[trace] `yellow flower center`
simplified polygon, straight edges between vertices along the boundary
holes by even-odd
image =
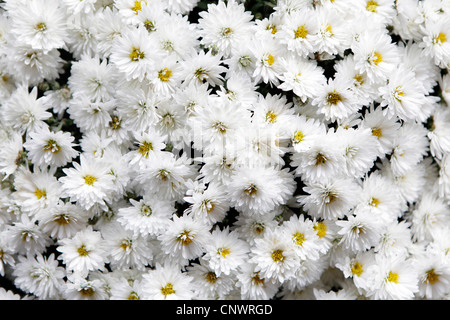
[[[372,62],[376,65],[377,65],[383,61],[382,55],[378,52],[374,52],[373,55],[373,57]]]
[[[274,55],[273,57],[270,53],[265,60],[269,66],[273,65],[273,64],[275,60]]]
[[[86,250],[86,249],[85,245],[83,245],[77,249],[78,254],[81,256],[86,256],[88,255],[90,251]]]
[[[305,238],[304,234],[297,232],[293,235],[293,240],[295,241],[296,245],[300,246],[300,248],[305,240]]]
[[[441,44],[447,41],[446,36],[447,35],[443,33],[439,33],[439,35],[438,36],[434,38],[434,43],[439,44]]]
[[[47,152],[51,152],[56,154],[57,153],[61,151],[61,147],[57,144],[55,140],[51,139],[48,139],[46,145],[44,145],[43,150]]]
[[[152,142],[146,141],[142,141],[139,146],[138,153],[140,153],[143,157],[148,158],[149,154],[149,152],[153,150],[153,146]]]
[[[326,236],[327,231],[327,227],[324,222],[319,221],[321,222],[316,222],[318,223],[314,226],[314,230],[316,231],[319,238],[324,238],[322,237]]]
[[[42,23],[38,23],[36,26],[36,28],[38,31],[42,31],[41,32],[46,30],[47,28],[46,24],[44,22],[40,22]]]
[[[352,264],[351,270],[353,275],[361,276],[361,275],[363,272],[363,265],[361,263],[357,262],[356,262]]]
[[[217,279],[217,275],[213,272],[208,272],[205,277],[207,281],[207,282],[212,283],[216,283]]]
[[[165,298],[169,295],[175,293],[175,290],[173,288],[173,284],[169,283],[167,283],[166,286],[161,288],[161,291]]]
[[[168,69],[169,68],[164,68],[158,72],[158,78],[163,82],[168,82],[172,75],[172,70]]]
[[[381,203],[380,202],[377,198],[371,198],[371,200],[369,204],[370,205],[374,207],[379,207],[377,206]]]
[[[251,196],[256,194],[257,192],[257,187],[253,184],[251,184],[251,185],[245,188],[244,191],[247,195]]]
[[[46,190],[42,190],[37,188],[34,193],[37,198],[40,199],[43,197],[46,198]]]
[[[364,83],[363,76],[360,74],[356,74],[354,77],[355,81],[356,79],[357,84],[362,85]]]
[[[427,274],[426,282],[433,285],[434,284],[439,281],[439,275],[435,273],[435,271],[436,270],[432,269],[426,272]]]
[[[377,7],[379,6],[377,2],[375,1],[368,1],[366,6],[366,10],[372,12],[377,12]]]
[[[382,130],[379,128],[373,128],[372,131],[372,135],[377,136],[375,137],[380,138],[382,135]]]
[[[273,111],[268,111],[266,114],[266,120],[267,122],[272,123],[276,122],[277,117],[277,113],[276,115]]]
[[[284,254],[283,256],[283,251],[281,249],[277,249],[272,252],[272,258],[274,262],[283,262],[285,258]]]
[[[188,245],[192,243],[193,241],[192,237],[190,236],[190,232],[189,230],[185,230],[177,236],[177,241],[181,242],[182,245]]]
[[[95,291],[94,288],[90,287],[84,287],[79,290],[79,291],[82,295],[87,296],[89,297],[94,295]]]
[[[263,286],[265,284],[265,280],[264,278],[260,278],[259,273],[260,272],[256,272],[255,274],[254,272],[254,276],[251,279],[253,284],[256,285]]]
[[[120,245],[121,248],[125,251],[130,248],[131,248],[132,244],[132,241],[130,240],[123,240]]]
[[[394,97],[397,101],[401,102],[401,98],[400,97],[405,95],[405,93],[402,89],[402,85],[401,87],[400,85],[396,87],[394,91]]]
[[[84,177],[85,182],[87,185],[91,185],[92,186],[97,179],[96,177],[89,175],[88,175]]]
[[[297,130],[294,136],[294,140],[293,138],[294,143],[299,143],[303,140],[305,136],[302,131],[298,130],[298,132]]]
[[[308,34],[308,31],[305,26],[301,26],[297,28],[298,29],[294,31],[294,37],[295,39],[300,38],[306,38]]]
[[[332,105],[335,105],[343,100],[341,95],[335,91],[334,91],[327,94],[327,102]]]
[[[328,159],[321,153],[317,153],[315,161],[316,159],[315,166],[317,166],[322,165],[326,163]]]
[[[273,34],[276,34],[277,33],[277,29],[276,25],[271,24],[267,26],[266,29],[267,30],[271,30],[272,35]]]
[[[222,248],[218,249],[217,253],[221,255],[221,256],[225,258],[226,256],[230,254],[230,249],[228,248]]]
[[[151,207],[147,205],[144,205],[142,206],[140,211],[143,216],[150,217],[152,213],[152,211]]]
[[[63,214],[59,215],[56,219],[52,220],[60,225],[66,225],[70,223],[71,219],[65,215]]]
[[[140,300],[140,298],[138,294],[135,292],[133,290],[127,298],[127,300]]]
[[[141,52],[139,48],[133,47],[132,46],[132,51],[129,56],[131,60],[135,62],[141,60],[139,59],[143,59],[145,56],[146,55],[142,52]]]
[[[141,1],[138,1],[138,0],[134,2],[134,6],[130,9],[135,12],[136,16],[139,12],[140,10],[141,12],[142,6]]]
[[[398,283],[399,277],[400,276],[396,273],[392,273],[394,272],[390,271],[387,278],[387,281],[395,283]]]

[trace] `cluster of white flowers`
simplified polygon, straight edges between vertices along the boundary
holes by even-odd
[[[210,2],[204,10],[196,10],[199,0],[2,0],[0,32],[0,275],[18,290],[0,289],[0,299],[446,299],[450,298],[450,24],[449,0],[278,0],[269,16],[258,19],[238,0]]]

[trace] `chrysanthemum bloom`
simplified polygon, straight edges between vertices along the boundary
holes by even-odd
[[[155,61],[162,58],[163,54],[156,46],[155,39],[145,28],[140,26],[141,27],[130,27],[122,32],[121,36],[115,39],[111,51],[111,63],[116,66],[119,71],[124,74],[127,80],[137,79],[137,80],[142,81],[153,69]]]
[[[71,67],[71,72],[68,81],[68,86],[74,97],[85,96],[94,101],[106,101],[112,99],[115,93],[116,76],[117,72],[112,65],[107,63],[107,60],[101,61],[98,56],[94,57],[83,55],[80,60],[74,62]]]
[[[254,271],[258,266],[254,263],[246,263],[241,267],[237,276],[238,282],[237,280],[236,286],[240,288],[241,294],[241,298],[244,300],[267,300],[273,298],[278,291],[278,284],[273,282],[268,279],[262,277],[260,271]]]
[[[34,49],[47,51],[55,49],[65,48],[65,42],[68,36],[66,25],[66,13],[64,8],[48,0],[39,0],[24,3],[15,7],[14,10],[8,10],[13,23],[11,31],[18,42],[29,45]]]
[[[29,92],[27,87],[20,85],[2,105],[1,113],[0,113],[3,123],[10,125],[15,130],[22,134],[28,131],[36,130],[37,128],[45,126],[44,121],[51,117],[51,113],[47,112],[44,106],[41,98],[38,98],[38,90],[36,86]]]
[[[14,248],[10,245],[7,232],[5,232],[0,235],[0,252],[2,253],[0,257],[0,274],[2,277],[5,276],[5,269],[11,267],[13,267],[15,263],[15,253],[16,255]]]
[[[132,167],[136,165],[140,168],[145,168],[147,161],[153,161],[163,150],[166,146],[165,142],[167,138],[167,136],[162,135],[157,131],[150,127],[149,129],[142,133],[143,134],[137,132],[134,134],[136,143],[138,147],[137,149],[134,149],[125,154],[124,157]]]
[[[245,11],[245,8],[243,4],[233,0],[227,2],[219,1],[218,4],[209,4],[207,10],[199,13],[200,17],[198,24],[199,29],[198,33],[201,38],[201,44],[203,44],[207,47],[215,49],[226,58],[230,57],[232,47],[237,45],[238,42],[249,38],[250,30],[253,25],[251,21],[253,17],[249,11]]]
[[[279,210],[273,210],[263,215],[259,215],[251,214],[245,211],[238,215],[236,219],[237,219],[234,225],[235,229],[242,235],[239,237],[248,237],[247,241],[249,245],[253,246],[256,238],[264,238],[267,231],[271,229],[276,227],[279,223],[275,220],[275,216],[280,213]]]
[[[397,47],[391,42],[391,38],[387,34],[370,32],[364,32],[357,41],[354,41],[351,47],[354,54],[355,61],[357,70],[361,73],[366,73],[370,82],[373,83],[384,81],[395,68],[400,60],[400,56]]]
[[[413,245],[412,240],[411,223],[404,221],[399,222],[395,222],[387,224],[383,224],[379,232],[380,234],[379,241],[374,247],[374,252],[375,252],[384,256],[391,257],[395,256],[400,257],[407,257],[412,246]]]
[[[131,206],[120,207],[117,214],[117,221],[124,226],[124,228],[131,231],[136,235],[145,236],[149,235],[152,236],[156,236],[165,231],[170,221],[171,216],[175,211],[175,209],[170,201],[159,199],[155,197],[144,196],[141,200],[137,201],[133,199],[130,199]]]
[[[178,217],[175,214],[167,226],[166,230],[161,233],[158,238],[161,242],[162,251],[171,256],[176,256],[180,255],[185,259],[194,259],[202,255],[204,251],[204,247],[210,240],[210,234],[207,225],[200,220],[194,220],[192,216],[187,215]]]
[[[228,275],[223,274],[219,275],[206,263],[202,260],[200,260],[200,264],[195,263],[186,267],[188,275],[193,278],[192,283],[196,299],[204,300],[219,299],[224,299],[231,291],[235,289],[235,282],[234,274]]]
[[[290,219],[283,222],[282,227],[285,233],[289,235],[294,245],[295,251],[298,256],[303,260],[307,259],[318,260],[322,247],[319,241],[319,236],[315,230],[313,221],[308,219],[301,215],[297,216],[293,215]]]
[[[143,290],[142,281],[140,278],[138,279],[129,280],[122,276],[118,281],[115,281],[112,285],[110,289],[110,300],[142,300],[143,294]]]
[[[432,124],[427,135],[430,141],[430,151],[433,157],[441,160],[444,154],[450,153],[450,127],[447,125],[450,121],[450,109],[442,104],[439,104],[431,116]],[[450,103],[450,100],[446,103]]]
[[[370,288],[367,294],[367,296],[377,300],[410,300],[414,298],[416,293],[419,291],[418,284],[418,276],[417,272],[414,268],[410,268],[411,261],[395,258],[388,258],[377,255],[379,258],[374,266],[376,270],[376,274],[373,275],[375,280],[374,287]]]
[[[68,271],[72,271],[82,276],[87,276],[90,271],[99,270],[105,270],[105,263],[109,262],[105,245],[105,240],[103,240],[101,233],[93,230],[92,226],[89,226],[78,232],[71,238],[60,239],[59,241],[57,249],[61,254],[58,258],[64,263]]]
[[[440,197],[437,192],[426,192],[420,196],[420,198],[413,208],[408,217],[408,219],[412,224],[411,228],[414,238],[419,241],[433,241],[433,235],[437,229],[444,227],[449,226],[450,209],[444,199]]]
[[[230,194],[230,200],[232,205],[239,210],[252,212],[256,214],[264,214],[287,202],[294,192],[295,182],[292,174],[287,171],[289,169],[278,170],[271,167],[264,168],[262,167],[239,167],[233,177],[229,186]]]
[[[85,228],[88,218],[85,212],[78,206],[69,202],[65,203],[62,201],[58,201],[58,202],[45,210],[41,210],[36,214],[36,218],[39,222],[39,224],[43,231],[49,235],[52,239],[58,239],[71,238],[79,231]]]
[[[303,190],[308,193],[308,195],[298,196],[298,200],[309,214],[317,218],[331,219],[342,218],[354,207],[357,197],[354,196],[359,194],[360,188],[353,179],[345,178],[329,178],[320,182],[307,183]]]
[[[424,35],[422,41],[419,45],[424,48],[424,53],[434,58],[435,64],[444,69],[450,62],[450,34],[447,27],[450,22],[450,18],[448,15],[444,15],[441,19],[438,19],[434,21],[432,19],[428,19],[422,27],[421,31],[422,31]]]
[[[248,257],[249,247],[245,241],[239,238],[239,232],[229,231],[229,227],[222,230],[216,228],[211,234],[211,241],[205,245],[205,250],[206,254],[202,257],[206,262],[214,271],[219,276],[222,274],[229,275],[237,270],[239,266],[245,264]]]
[[[144,271],[151,261],[153,257],[152,251],[148,244],[145,236],[142,236],[124,228],[120,223],[113,223],[102,230],[102,234],[105,240],[105,245],[108,249],[111,267],[115,270],[127,270],[131,269]]]
[[[106,208],[106,201],[108,201],[111,193],[114,189],[114,177],[109,173],[109,168],[105,167],[103,162],[99,159],[83,154],[80,157],[80,163],[74,162],[73,164],[74,168],[64,168],[63,171],[66,174],[58,180],[62,183],[62,192],[83,208],[88,210],[95,206]]]
[[[186,86],[192,83],[199,85],[206,83],[213,86],[222,84],[223,78],[224,80],[222,73],[226,72],[227,68],[222,65],[221,55],[212,55],[211,51],[206,52],[202,50],[198,52],[194,50],[192,51],[180,62],[181,72],[180,76]]]
[[[59,167],[65,165],[78,155],[78,151],[72,148],[75,146],[74,142],[74,137],[68,132],[59,131],[55,132],[49,130],[49,129],[46,125],[45,127],[39,128],[29,133],[29,138],[23,145],[28,151],[28,155],[34,165],[41,167],[54,166]]]
[[[286,45],[288,50],[294,52],[299,56],[306,57],[313,53],[315,49],[314,44],[318,35],[318,25],[315,20],[317,16],[316,11],[305,8],[303,10],[299,10],[285,15],[280,26],[277,29],[276,36],[282,44]]]
[[[108,296],[107,295],[103,287],[103,282],[99,279],[88,279],[82,276],[77,273],[73,273],[68,276],[68,280],[66,283],[65,288],[63,288],[64,295],[64,299],[69,300],[106,300]]]
[[[296,270],[299,266],[299,257],[294,250],[294,246],[290,238],[279,229],[269,229],[264,238],[255,239],[255,244],[251,249],[250,258],[249,262],[256,264],[255,271],[260,273],[260,278],[264,278],[266,281],[283,282],[293,276]]]
[[[143,298],[151,300],[187,300],[192,299],[194,292],[193,294],[192,282],[193,278],[180,270],[176,265],[166,264],[163,265],[157,264],[155,269],[143,275],[142,286],[143,284]]]
[[[364,295],[367,289],[371,288],[372,286],[373,279],[370,278],[371,273],[370,270],[371,266],[376,263],[375,259],[375,255],[373,250],[357,252],[355,256],[343,256],[339,257],[340,261],[336,263],[336,267],[341,270],[346,278],[351,278],[358,289],[359,293],[360,292]]]
[[[419,284],[419,291],[418,295],[423,298],[432,300],[443,299],[449,293],[450,277],[450,266],[447,259],[446,260],[440,255],[430,250],[426,250],[424,256],[419,255],[414,262],[414,267],[418,270]]]
[[[10,137],[6,138],[0,142],[0,145],[2,152],[0,155],[0,173],[4,174],[4,179],[6,179],[16,171],[20,163],[23,159],[24,152],[23,148],[22,135],[16,131],[12,131]]]
[[[54,254],[52,254],[47,258],[38,253],[36,257],[32,256],[27,257],[23,256],[18,257],[19,261],[15,266],[13,273],[15,277],[14,284],[23,291],[34,295],[40,299],[58,299],[62,297],[62,290],[64,287],[64,282],[63,278],[67,275],[63,267],[59,266]]]
[[[262,38],[253,38],[248,45],[252,53],[252,58],[255,62],[255,69],[252,76],[256,84],[261,82],[272,85],[280,85],[279,77],[282,70],[281,58],[286,55],[286,53],[276,40],[269,36]]]
[[[19,254],[32,256],[45,251],[45,248],[49,246],[52,242],[48,235],[41,230],[35,219],[30,219],[27,214],[23,213],[17,217],[17,221],[14,222],[3,231],[7,236],[9,245],[15,252]]]
[[[225,189],[220,184],[214,183],[210,183],[207,189],[200,192],[193,192],[192,195],[184,198],[185,201],[191,205],[185,210],[186,214],[192,215],[196,219],[201,219],[211,225],[211,226],[217,222],[221,222],[225,217],[229,208],[229,201],[226,195]]]
[[[306,102],[307,99],[313,99],[318,96],[320,92],[320,88],[326,85],[326,79],[323,73],[323,69],[317,65],[314,61],[299,58],[293,55],[291,55],[286,58],[282,58],[281,62],[283,68],[280,74],[279,79],[283,82],[277,87],[285,91],[292,91],[295,95],[299,97],[302,102]]]

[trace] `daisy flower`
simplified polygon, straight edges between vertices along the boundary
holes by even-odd
[[[231,203],[237,210],[248,211],[257,214],[264,214],[287,202],[293,194],[295,187],[295,182],[293,176],[287,170],[289,169],[278,170],[271,167],[263,168],[265,167],[239,167],[234,175],[231,179],[231,183],[228,185]]]
[[[256,271],[257,265],[253,263],[247,263],[242,265],[237,276],[238,280],[236,284],[240,291],[241,295],[241,299],[246,300],[265,300],[272,299],[278,291],[278,285],[268,279],[262,277],[261,271]]]
[[[365,32],[359,37],[358,41],[354,41],[351,47],[355,60],[356,65],[355,66],[360,73],[366,73],[370,82],[372,83],[386,80],[389,75],[396,67],[400,60],[400,56],[397,47],[391,42],[391,38],[387,35],[383,33],[369,32]]]
[[[132,231],[135,235],[144,236],[150,235],[151,236],[157,236],[169,226],[169,220],[175,211],[175,209],[170,201],[163,200],[153,197],[144,196],[143,198],[138,201],[133,199],[128,200],[132,206],[126,206],[118,209],[117,220],[126,230]]]
[[[64,267],[59,266],[54,254],[52,254],[47,258],[38,253],[36,257],[30,256],[29,257],[19,256],[13,272],[14,277],[15,275],[14,283],[18,288],[25,292],[30,293],[43,300],[52,299],[59,299],[62,295],[62,290],[64,287],[64,278],[66,274]]]
[[[331,219],[342,218],[349,213],[354,206],[356,201],[355,195],[359,194],[360,189],[354,180],[346,178],[330,178],[317,182],[307,183],[303,189],[308,195],[298,196],[298,202],[303,205],[305,210],[314,217],[318,218]]]
[[[412,244],[411,228],[411,224],[402,220],[401,222],[397,222],[386,224],[381,227],[380,234],[380,238],[379,243],[374,246],[374,250],[377,254],[382,255],[389,257],[407,257],[411,249]]]
[[[408,267],[411,262],[407,260],[403,260],[394,258],[386,258],[380,256],[377,260],[375,279],[375,286],[367,292],[367,296],[376,300],[411,300],[419,290],[418,285],[418,276],[417,271],[413,268]]]
[[[427,250],[424,257],[417,257],[413,266],[418,270],[419,286],[419,291],[418,295],[423,298],[431,300],[446,299],[444,298],[448,293],[448,289],[450,282],[450,265],[438,255],[434,254]]]
[[[124,155],[124,157],[132,167],[137,164],[139,168],[144,168],[147,162],[157,158],[159,154],[163,151],[166,146],[165,142],[167,138],[167,136],[162,135],[157,131],[151,128],[142,133],[134,133],[136,143],[139,147],[130,151]]]
[[[437,106],[437,107],[431,116],[432,125],[427,135],[430,141],[430,151],[433,157],[441,160],[444,155],[450,153],[450,129],[447,125],[450,120],[450,109],[441,104]]]
[[[326,79],[321,68],[314,61],[303,59],[289,55],[286,59],[282,59],[283,70],[278,78],[283,82],[277,87],[285,91],[292,91],[302,102],[306,102],[307,99],[313,99],[318,96],[320,92],[320,88],[326,85]]]
[[[155,269],[143,275],[142,283],[143,287],[143,298],[150,300],[187,300],[192,299],[194,292],[193,294],[192,282],[193,278],[180,270],[177,266],[168,264],[161,265],[157,264]]]
[[[0,113],[3,123],[9,124],[14,130],[18,130],[20,134],[31,131],[36,130],[37,128],[45,126],[44,121],[51,117],[51,113],[47,112],[43,104],[43,100],[38,97],[38,90],[36,86],[29,92],[27,86],[19,86],[2,105],[1,113]]]
[[[108,263],[106,244],[102,236],[101,232],[93,230],[92,226],[89,226],[78,232],[71,238],[60,239],[56,250],[62,254],[57,258],[62,261],[68,271],[71,271],[81,276],[87,276],[90,271],[101,270],[105,270],[105,263]]]
[[[259,273],[259,277],[274,282],[280,281],[281,283],[293,276],[299,263],[299,258],[295,251],[291,239],[279,229],[268,229],[264,238],[255,239],[255,245],[251,249],[249,262],[256,264],[255,271]]]
[[[68,80],[68,86],[74,97],[83,96],[87,97],[92,101],[106,101],[112,99],[115,93],[116,75],[116,71],[112,65],[105,60],[101,61],[98,56],[94,57],[83,55],[80,60],[74,62],[71,67],[70,76]]]
[[[73,237],[76,233],[84,228],[88,220],[86,213],[76,205],[69,202],[65,203],[62,201],[58,201],[57,203],[46,210],[41,210],[36,214],[36,218],[39,222],[39,224],[43,231],[49,235],[52,239],[61,239]]]
[[[154,37],[143,27],[139,26],[138,28],[130,27],[122,32],[121,36],[115,39],[111,51],[110,61],[119,71],[124,74],[127,80],[137,79],[137,80],[142,81],[149,73],[153,71],[155,61],[159,60],[163,57],[163,53],[157,49]]]
[[[5,180],[15,172],[23,159],[23,157],[25,154],[23,148],[23,142],[22,135],[16,131],[12,131],[11,136],[8,138],[0,142],[0,146],[3,152],[0,155],[0,173],[4,175],[3,179]]]
[[[199,27],[198,33],[201,38],[200,43],[207,47],[216,49],[226,58],[230,56],[233,45],[234,47],[241,40],[248,39],[250,34],[249,31],[253,25],[251,21],[253,17],[249,11],[245,11],[245,8],[243,4],[233,0],[226,2],[220,1],[216,4],[209,4],[206,11],[199,12],[198,29]]]
[[[88,210],[97,205],[106,209],[106,202],[109,198],[110,193],[114,190],[113,177],[109,172],[109,169],[104,166],[101,160],[82,154],[80,156],[80,163],[73,162],[73,168],[64,168],[63,171],[65,175],[58,180],[62,183],[62,192],[73,201],[83,208]]]
[[[186,209],[185,213],[192,216],[196,219],[200,219],[206,222],[211,226],[217,222],[221,222],[225,217],[229,208],[228,199],[224,190],[220,184],[214,183],[210,183],[206,190],[202,190],[202,192],[192,192],[192,195],[184,197],[184,200],[191,205]]]
[[[239,238],[239,233],[234,231],[230,231],[228,227],[222,230],[216,228],[211,234],[211,241],[205,245],[205,250],[206,254],[202,257],[209,267],[213,269],[216,275],[220,276],[222,274],[229,275],[237,270],[239,266],[243,265],[248,257],[249,248],[246,242]]]
[[[188,215],[179,217],[174,214],[165,231],[158,236],[158,240],[161,241],[162,250],[167,254],[173,256],[181,255],[185,259],[193,259],[197,258],[203,254],[205,245],[210,241],[210,234],[207,225],[201,221],[192,219],[194,218]]]
[[[395,5],[393,0],[375,0],[377,1],[369,0],[357,0],[356,4],[361,13],[363,13],[366,19],[375,20],[380,22],[384,24],[390,24],[394,19],[396,15]]]
[[[184,60],[180,61],[181,73],[180,77],[184,82],[183,86],[186,86],[192,83],[199,85],[207,83],[213,87],[217,85],[221,85],[224,79],[222,74],[226,72],[227,68],[222,65],[221,55],[212,55],[211,51],[206,52],[202,50],[198,52],[194,50],[187,54]]]
[[[319,258],[321,247],[318,240],[319,238],[315,230],[313,221],[306,218],[302,215],[297,216],[293,215],[290,219],[283,222],[282,227],[285,233],[290,236],[294,245],[295,250],[298,256],[303,260],[307,259],[316,260]]]
[[[430,19],[423,25],[421,30],[424,35],[420,46],[424,48],[424,53],[434,59],[435,64],[444,69],[450,62],[450,44],[449,39],[450,35],[446,27],[450,22],[450,18],[447,13],[442,19],[438,19],[434,21]]]
[[[118,11],[115,7],[107,7],[100,10],[98,10],[95,15],[98,23],[101,27],[96,29],[97,46],[98,54],[100,58],[104,59],[110,56],[112,47],[114,42],[116,38],[120,36],[123,30],[126,30],[127,26],[126,22]]]
[[[102,287],[103,283],[100,279],[87,279],[77,273],[74,273],[69,276],[65,286],[63,289],[64,295],[65,300],[106,300],[107,296]]]
[[[200,264],[195,263],[191,266],[186,267],[188,275],[192,277],[193,290],[197,299],[206,300],[219,299],[223,299],[233,290],[235,285],[235,281],[234,277],[230,276],[226,276],[225,274],[217,275],[215,271],[209,266],[201,260]]]
[[[315,51],[314,44],[318,35],[318,26],[316,22],[317,12],[306,8],[303,10],[299,10],[286,15],[285,14],[276,36],[282,44],[286,45],[287,49],[297,54],[302,57],[307,57]]]
[[[27,2],[14,8],[14,10],[7,10],[11,16],[13,23],[11,30],[17,41],[29,45],[34,49],[48,51],[52,49],[65,48],[65,42],[68,36],[66,28],[66,12],[59,6],[54,4],[48,0],[38,0],[31,2]]]
[[[28,156],[33,164],[40,167],[53,166],[59,167],[65,165],[78,155],[78,151],[72,148],[75,146],[74,142],[74,137],[68,132],[57,131],[57,132],[50,131],[48,127],[37,128],[35,131],[29,133],[29,138],[23,145],[28,152]]]

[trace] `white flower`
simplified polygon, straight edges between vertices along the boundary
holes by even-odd
[[[108,259],[105,243],[100,232],[98,231],[94,231],[92,227],[89,226],[78,232],[71,238],[60,239],[58,245],[57,250],[62,254],[57,258],[62,261],[68,271],[72,271],[81,276],[87,276],[90,271],[105,270],[105,263],[109,262]]]
[[[51,113],[47,112],[43,104],[42,99],[38,98],[38,91],[36,86],[29,93],[27,87],[21,86],[15,90],[7,100],[3,103],[1,111],[1,119],[4,124],[7,124],[17,131],[21,134],[34,130],[45,125],[44,121],[51,117]]]
[[[64,168],[63,171],[66,174],[58,180],[62,183],[62,192],[87,211],[96,205],[106,209],[106,202],[109,198],[110,194],[114,189],[113,176],[109,174],[109,168],[105,167],[101,160],[82,154],[80,156],[80,163],[74,162],[73,164],[73,168]]]
[[[14,269],[13,274],[15,277],[14,284],[19,288],[25,292],[34,294],[37,298],[45,300],[50,299],[58,299],[62,296],[62,292],[64,281],[63,279],[66,273],[63,267],[59,266],[54,254],[51,254],[47,259],[39,253],[36,257],[30,256],[29,257],[19,256],[19,260]]]
[[[242,300],[266,300],[270,299],[274,297],[278,290],[278,285],[266,278],[262,277],[261,272],[254,270],[257,268],[257,264],[253,263],[245,263],[240,269],[240,271],[237,276],[238,279],[237,286],[240,287],[241,295]]]
[[[239,238],[239,233],[232,231],[230,232],[228,228],[222,229],[224,230],[216,229],[211,232],[211,241],[205,245],[205,250],[206,254],[202,257],[214,271],[216,275],[220,276],[222,274],[228,275],[237,271],[238,267],[246,263],[246,259],[248,258],[249,247],[246,242]]]
[[[155,269],[143,275],[142,283],[143,287],[143,298],[150,300],[185,300],[192,299],[194,292],[193,294],[192,282],[193,278],[180,270],[177,266],[168,264],[162,265],[157,264]]]
[[[188,85],[192,83],[200,85],[206,82],[210,85],[213,86],[222,84],[223,78],[222,73],[226,72],[227,68],[222,65],[221,56],[219,55],[214,56],[210,52],[200,51],[198,52],[194,50],[189,53],[180,63],[181,69],[181,77],[184,81],[184,85]]]
[[[53,166],[59,167],[65,165],[78,155],[78,151],[72,148],[75,146],[74,142],[74,137],[68,132],[57,131],[57,132],[50,131],[48,127],[46,126],[41,128],[38,128],[34,131],[29,133],[29,138],[23,145],[28,151],[28,157],[31,159],[32,163],[40,167]]]
[[[205,246],[210,240],[210,234],[207,225],[201,221],[195,220],[189,215],[178,217],[175,214],[167,226],[166,230],[157,237],[161,242],[162,250],[167,254],[171,256],[176,256],[180,255],[185,259],[195,259],[202,255]]]
[[[450,266],[448,262],[441,258],[442,257],[427,250],[424,257],[419,256],[414,262],[414,265],[418,272],[419,284],[419,296],[429,300],[445,299],[444,297],[448,294],[450,282]]]
[[[233,0],[227,2],[219,1],[218,4],[209,4],[207,10],[199,13],[200,17],[198,23],[199,28],[198,33],[201,38],[201,43],[208,47],[215,49],[226,58],[230,56],[232,49],[238,42],[249,38],[251,26],[254,24],[250,22],[253,17],[249,11],[245,11],[245,8],[243,4]]]
[[[294,276],[296,270],[299,266],[299,258],[295,251],[291,239],[279,229],[269,229],[264,238],[255,239],[255,245],[251,248],[250,259],[250,263],[256,264],[255,271],[259,273],[259,277],[263,278],[267,281],[278,281],[282,282]]]

